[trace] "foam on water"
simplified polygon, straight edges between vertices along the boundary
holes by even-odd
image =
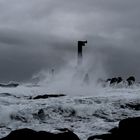
[[[30,99],[28,97],[41,94],[48,93],[46,87],[34,87],[20,86],[16,88],[0,88],[0,129],[1,133],[0,134],[0,138],[6,135],[12,130],[28,127],[37,130],[54,131],[58,128],[68,128],[72,130],[82,139],[86,139],[87,137],[92,135],[106,132],[113,127],[117,125],[119,120],[129,117],[138,116],[140,115],[140,110],[136,110],[126,105],[131,104],[136,105],[140,102],[140,88],[138,87],[126,89],[125,88],[121,89],[121,88],[117,89],[111,88],[102,88],[102,90],[98,90],[98,94],[89,95],[85,96],[74,96],[68,95],[64,97],[43,99],[36,100]],[[43,113],[40,115],[38,113],[40,109],[43,109]],[[2,94],[4,93],[10,93],[8,94]],[[8,96],[13,95],[15,96]]]
[[[86,62],[84,65],[77,68],[71,63],[67,66],[61,70],[56,72],[52,73],[43,72],[43,79],[40,79],[40,81],[34,85],[32,84],[24,84],[19,86],[15,88],[0,88],[0,137],[5,136],[13,130],[21,128],[29,128],[37,130],[54,131],[58,128],[68,128],[72,130],[83,140],[87,139],[91,135],[102,133],[106,133],[110,129],[118,124],[119,120],[129,117],[140,116],[140,110],[132,107],[137,106],[140,100],[140,89],[139,85],[135,85],[131,87],[127,88],[123,85],[116,87],[103,87],[99,84],[97,84],[98,79],[104,77],[105,75],[104,71],[101,64],[95,62],[94,68],[89,67],[90,64]],[[68,96],[53,98],[33,100],[31,97],[34,97],[38,95],[42,95],[46,94],[64,94]]]

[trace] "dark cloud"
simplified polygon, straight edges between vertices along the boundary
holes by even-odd
[[[0,62],[1,66],[0,71],[0,81],[4,81],[15,80],[22,81],[30,79],[33,75],[41,70],[48,69],[54,67],[59,69],[68,62],[71,58],[75,58],[76,50],[77,40],[88,39],[88,47],[84,51],[89,55],[94,57],[98,55],[103,64],[105,69],[110,76],[117,75],[123,75],[127,77],[129,75],[136,75],[140,81],[139,67],[140,51],[139,47],[140,45],[140,22],[139,18],[140,8],[139,10],[140,1],[138,0],[101,0],[61,0],[56,1],[50,0],[11,0],[1,0],[0,3]]]

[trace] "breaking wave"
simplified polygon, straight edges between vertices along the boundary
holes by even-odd
[[[8,89],[0,89],[6,92],[0,92],[0,137],[7,135],[10,131],[21,128],[25,128],[25,127],[37,130],[54,131],[58,128],[67,128],[71,129],[83,139],[84,139],[91,135],[107,132],[110,129],[118,124],[118,121],[128,117],[135,117],[140,115],[140,108],[139,101],[140,103],[140,98],[139,94],[140,90],[139,88],[133,89],[123,89],[105,88],[103,92],[97,94],[92,96],[69,96],[69,95],[57,98],[53,98],[41,99],[35,100],[28,97],[43,93],[44,93],[45,89],[43,90],[39,90],[40,87],[20,87],[16,89],[10,89],[11,92],[8,93]]]

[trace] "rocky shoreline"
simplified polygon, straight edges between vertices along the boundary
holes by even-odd
[[[130,140],[139,140],[140,138],[140,117],[136,117],[134,118],[128,118],[120,121],[118,127],[112,128],[114,129],[108,130],[110,131],[106,134],[97,135],[89,137],[88,140],[93,140],[97,139],[104,140],[127,140],[125,139]]]
[[[90,136],[87,140],[123,140],[139,140],[140,138],[140,117],[132,117],[134,118],[129,118],[121,120],[119,123],[118,127],[112,128],[112,129],[107,132],[109,133],[98,135]],[[13,131],[7,136],[1,139],[0,140],[15,140],[24,139],[29,140],[33,139],[40,140],[76,140],[80,140],[78,136],[73,132],[65,128],[64,129],[60,129],[60,133],[57,133],[57,134],[44,131],[38,131],[38,132],[31,129],[25,128],[23,129],[21,129]]]

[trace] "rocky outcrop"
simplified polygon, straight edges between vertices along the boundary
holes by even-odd
[[[135,80],[135,77],[133,76],[131,76],[128,78],[127,78],[126,82],[127,81],[129,86],[133,84],[134,84]]]
[[[134,118],[128,118],[123,120],[119,122],[119,126],[110,130],[107,134],[97,135],[89,137],[88,140],[93,140],[97,139],[104,140],[140,140],[140,117],[136,117]]]
[[[106,83],[110,83],[108,84],[112,86],[119,84],[120,83],[127,84],[125,85],[130,86],[134,84],[135,82],[135,77],[133,76],[128,77],[126,80],[125,79],[124,81],[122,77],[118,77],[108,78],[106,81],[105,79]]]
[[[57,134],[56,134],[44,131],[40,131],[38,132],[31,129],[24,128],[26,129],[21,129],[13,131],[7,136],[1,139],[2,140],[22,140],[20,139],[25,140],[80,140],[76,134],[75,134],[71,131],[67,129],[62,130],[65,131]]]
[[[19,86],[19,84],[17,83],[11,83],[7,84],[0,84],[0,87],[10,87],[10,88]]]
[[[40,99],[53,98],[65,96],[64,94],[49,94],[51,95],[47,94],[43,94],[45,95],[38,95],[34,97],[31,97],[31,99]]]
[[[140,110],[140,103],[127,103],[123,105],[120,105],[120,107],[125,109],[126,108],[127,108],[138,111]]]

